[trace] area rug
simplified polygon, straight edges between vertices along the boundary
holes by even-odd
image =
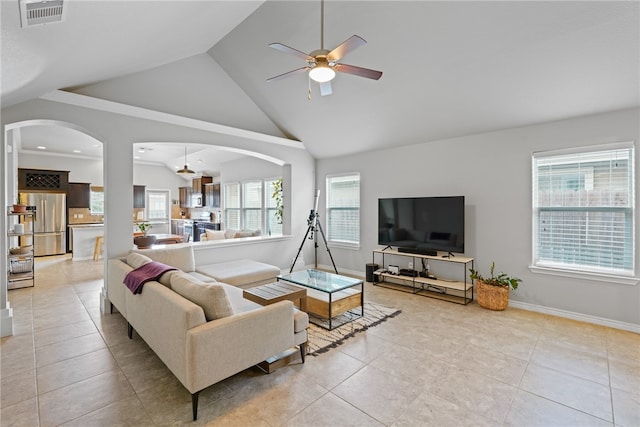
[[[356,313],[348,312],[333,319],[333,323],[342,325],[330,331],[314,324],[310,324],[308,330],[308,354],[314,356],[324,353],[340,345],[349,338],[354,336],[358,333],[364,331],[400,314],[401,310],[374,303],[368,302],[364,304],[364,316],[360,317],[360,309],[352,310]],[[314,318],[313,321],[322,321],[318,318]]]

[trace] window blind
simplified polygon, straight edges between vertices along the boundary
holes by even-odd
[[[533,159],[534,266],[604,273],[634,275],[634,211],[635,207],[634,192],[634,150],[632,144],[616,145],[570,152],[535,153]]]
[[[329,176],[326,181],[327,193],[327,241],[344,243],[359,244],[360,226],[360,178],[359,174],[348,174],[350,175],[333,176]]]

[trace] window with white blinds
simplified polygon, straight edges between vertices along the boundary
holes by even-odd
[[[262,181],[247,181],[242,183],[242,212],[243,218],[242,222],[243,228],[251,230],[262,230]]]
[[[538,153],[533,155],[533,238],[534,244],[533,265],[537,267],[605,274],[629,276],[634,275],[634,220],[635,216],[634,183],[634,148],[632,143],[623,143],[576,150]]]
[[[224,225],[225,229],[234,229],[236,230],[241,229],[240,220],[241,205],[240,192],[240,183],[231,183],[229,184],[225,184],[223,188],[224,206]]]
[[[170,217],[170,194],[169,190],[152,190],[148,189],[146,192],[147,202],[147,220],[168,220]]]
[[[232,183],[224,184],[223,189],[224,211],[224,228],[232,229],[260,230],[263,235],[282,235],[282,224],[276,220],[276,203],[272,196],[273,184],[278,178],[264,180],[251,180],[240,183]]]
[[[355,245],[359,245],[360,227],[360,175],[356,173],[355,174],[328,176],[326,179],[327,197],[327,241],[334,243]]]

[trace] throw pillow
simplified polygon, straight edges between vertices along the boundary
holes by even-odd
[[[187,272],[195,271],[195,259],[192,245],[168,245],[165,247],[137,250],[132,250],[132,252],[141,253],[155,261],[170,265],[180,270]]]
[[[144,255],[138,253],[132,252],[127,255],[126,262],[127,264],[135,269],[136,269],[147,263],[152,261],[152,259]]]
[[[194,303],[202,307],[207,321],[209,321],[229,316],[234,314],[224,288],[218,284],[209,284],[201,282],[187,274],[183,272],[177,272],[171,276],[171,288],[175,292]]]
[[[225,238],[225,231],[219,230],[212,230],[206,229],[205,231],[207,239],[208,240],[224,240]]]
[[[239,231],[235,233],[234,238],[252,237],[255,236],[253,231]]]
[[[228,239],[234,238],[235,235],[238,230],[232,229],[229,229],[225,230],[225,238]]]

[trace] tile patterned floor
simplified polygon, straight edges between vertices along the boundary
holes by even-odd
[[[498,312],[485,311],[475,304],[462,306],[366,285],[365,299],[403,309],[402,314],[350,340],[320,357],[308,357],[305,364],[295,363],[268,375],[251,368],[201,392],[198,422],[192,424],[190,395],[139,337],[128,340],[125,321],[119,314],[101,315],[98,297],[102,286],[103,262],[72,262],[67,256],[38,259],[36,287],[9,291],[9,299],[14,311],[14,335],[3,339],[0,346],[1,426],[152,426],[185,424],[223,426],[640,426],[640,335],[515,309]]]

